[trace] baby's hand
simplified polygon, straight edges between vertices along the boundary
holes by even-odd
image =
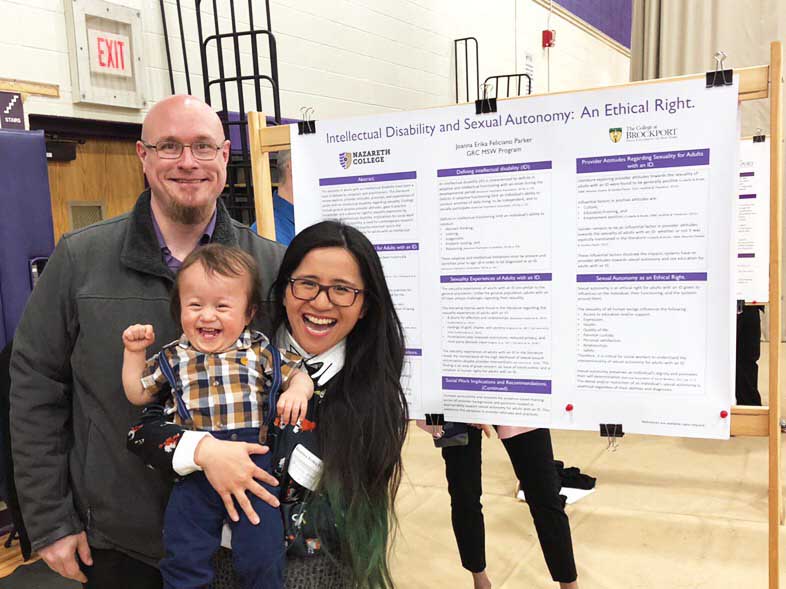
[[[143,351],[149,346],[153,344],[155,340],[155,333],[152,325],[146,325],[136,324],[127,328],[122,335],[122,339],[126,350],[133,352],[138,352]]]
[[[299,390],[293,386],[281,394],[277,406],[277,410],[281,425],[283,426],[291,424],[295,424],[306,416],[310,396],[305,391]]]

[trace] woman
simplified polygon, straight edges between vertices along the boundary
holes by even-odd
[[[288,248],[271,291],[273,332],[280,348],[292,349],[302,355],[316,388],[306,419],[314,431],[322,469],[312,501],[327,506],[334,526],[336,539],[327,554],[288,561],[287,587],[337,589],[353,587],[383,589],[393,586],[387,559],[390,533],[395,523],[393,506],[401,475],[401,450],[407,431],[407,407],[400,381],[404,355],[403,333],[374,247],[357,229],[336,222],[328,221],[309,227],[296,236]],[[251,476],[263,479],[247,456],[254,446],[225,442],[207,436],[198,443],[193,458],[222,497],[230,516],[234,515],[233,496],[243,510],[245,491],[256,485]],[[171,468],[171,457],[153,441],[154,430],[166,430],[166,440],[181,432],[172,424],[162,425],[160,416],[152,414],[132,430],[135,442],[128,447],[156,467]],[[226,556],[218,556],[218,570],[228,568]],[[233,585],[219,579],[215,586],[229,589]],[[293,493],[293,489],[284,488],[281,496]]]
[[[555,467],[549,430],[506,426],[497,426],[496,430],[507,452],[530,509],[544,556],[553,580],[559,583],[561,589],[578,589],[577,576],[573,553],[569,521],[559,494],[559,478]],[[489,589],[492,585],[486,572],[485,551],[485,532],[481,501],[481,431],[490,437],[493,429],[487,425],[476,425],[468,428],[468,445],[443,447],[442,454],[446,467],[446,475],[451,502],[452,523],[463,567],[472,573],[474,589]],[[441,428],[423,424],[437,439],[442,436]]]

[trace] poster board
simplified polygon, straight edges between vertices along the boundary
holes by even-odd
[[[737,196],[736,247],[737,266],[736,271],[736,299],[751,304],[761,304],[769,301],[770,186],[770,141],[764,135],[756,140],[750,137],[740,140]]]
[[[707,89],[702,80],[678,80],[499,102],[497,112],[477,114],[473,105],[318,122],[316,134],[291,133],[296,226],[301,229],[323,219],[339,219],[360,228],[377,247],[406,330],[408,359],[405,383],[413,412],[443,412],[448,420],[597,431],[599,423],[621,424],[625,432],[716,438],[728,438],[734,379],[734,208],[725,205],[733,200],[737,161],[737,84]]]

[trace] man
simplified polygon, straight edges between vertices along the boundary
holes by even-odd
[[[279,175],[279,186],[273,190],[273,201],[276,241],[287,247],[295,235],[292,178],[291,150],[282,150],[277,153],[277,167]],[[257,231],[256,221],[251,227],[253,231]]]
[[[182,260],[197,246],[209,242],[237,245],[254,256],[260,268],[263,292],[267,293],[285,251],[279,245],[263,239],[230,218],[219,197],[224,186],[230,150],[219,119],[208,105],[191,96],[174,96],[157,103],[146,116],[136,149],[151,189],[141,194],[132,212],[62,237],[29,301],[15,335],[12,363],[11,418],[16,480],[24,520],[34,547],[51,568],[65,577],[81,581],[90,589],[160,589],[161,579],[155,565],[163,554],[161,532],[168,485],[125,449],[127,427],[138,414],[126,400],[121,385],[122,331],[128,325],[139,322],[151,323],[163,343],[176,339],[181,331],[169,314],[169,291]],[[260,484],[242,489],[229,489],[242,507],[246,489],[274,503]]]

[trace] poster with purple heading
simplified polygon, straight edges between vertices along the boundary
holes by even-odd
[[[383,264],[387,283],[406,336],[405,360],[402,384],[412,412],[418,414],[421,402],[419,397],[422,359],[420,294],[419,266],[420,247],[417,208],[417,171],[400,167],[397,171],[320,177],[317,181],[321,219],[337,219],[361,229],[372,243]],[[365,152],[341,152],[337,161],[342,169],[363,172],[365,163],[382,163],[391,150],[369,150]]]
[[[361,229],[376,247],[406,335],[407,359],[404,380],[413,415],[441,412],[454,421],[598,431],[599,423],[621,424],[624,432],[714,438],[729,437],[728,412],[734,397],[734,284],[737,159],[737,86],[708,89],[699,78],[499,101],[497,112],[475,115],[474,104],[319,122],[313,136],[291,132],[297,229],[326,218],[340,219]]]
[[[770,189],[770,143],[768,138],[762,137],[760,141],[755,142],[750,138],[741,140],[739,146],[739,161],[737,199],[736,240],[736,299],[752,303],[766,303],[769,299]]]

